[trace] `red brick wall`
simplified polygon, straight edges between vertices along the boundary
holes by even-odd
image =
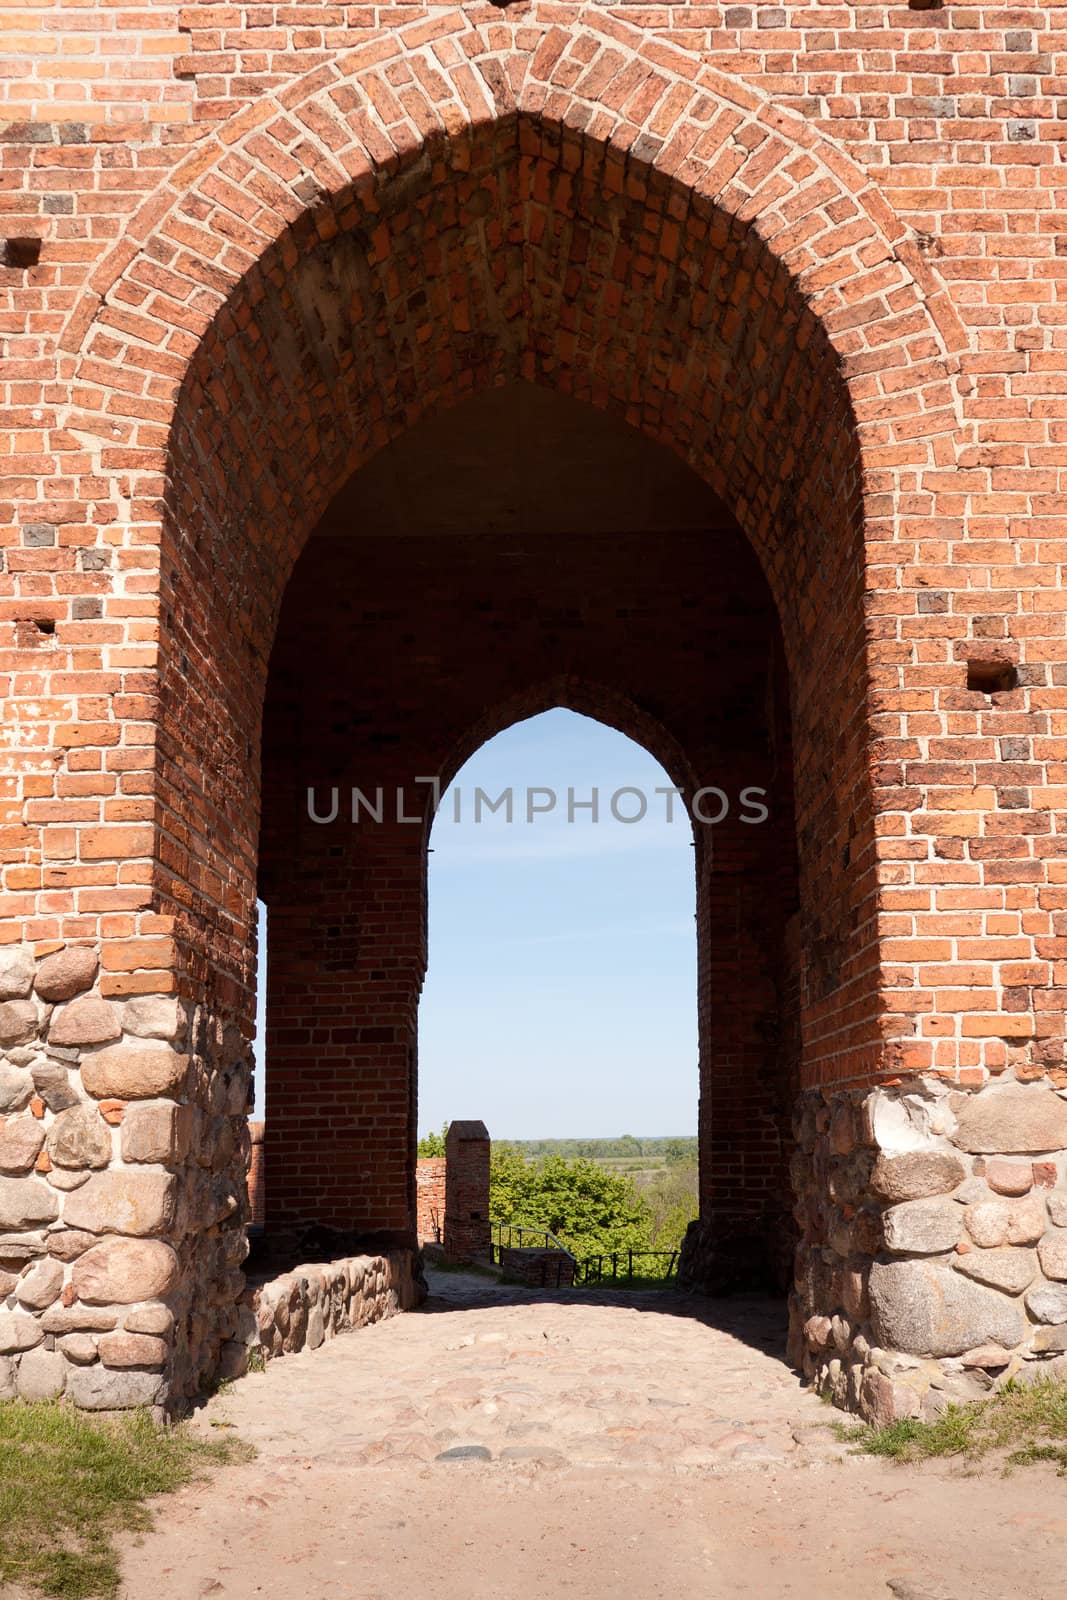
[[[247,1183],[250,1220],[253,1225],[263,1226],[266,1214],[266,1166],[264,1158],[264,1134],[265,1124],[261,1121],[249,1121],[250,1148]]]
[[[419,1158],[416,1163],[416,1173],[417,1237],[420,1242],[442,1243],[443,1239],[445,1212],[445,1182],[446,1162],[444,1157]]]

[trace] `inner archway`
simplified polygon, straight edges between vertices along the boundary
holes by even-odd
[[[720,501],[675,457],[586,405],[524,384],[498,389],[412,429],[353,479],[306,547],[287,590],[271,664],[264,724],[264,807],[259,886],[271,914],[267,1030],[267,1227],[290,1229],[313,1222],[398,1242],[412,1239],[417,1091],[417,1012],[426,965],[426,864],[432,805],[467,757],[498,730],[555,706],[569,707],[633,737],[661,763],[694,823],[700,1049],[701,1228],[693,1236],[686,1270],[704,1285],[775,1275],[789,1250],[786,1117],[798,1075],[795,952],[787,936],[797,899],[787,678],[775,608],[757,561]]]

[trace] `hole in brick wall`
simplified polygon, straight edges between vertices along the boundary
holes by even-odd
[[[31,624],[39,634],[43,635],[50,636],[55,634],[56,624],[54,619],[46,618],[31,619]]]
[[[909,9],[924,11],[942,8],[943,0],[908,0]]]
[[[0,247],[0,261],[6,268],[27,269],[37,265],[41,251],[41,239],[34,237],[5,238]]]
[[[1007,691],[1018,687],[1018,674],[1014,665],[1001,661],[988,661],[972,660],[967,663],[967,690],[990,694]]]

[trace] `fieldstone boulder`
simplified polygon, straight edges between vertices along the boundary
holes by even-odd
[[[115,1331],[100,1335],[98,1342],[98,1351],[100,1359],[107,1368],[159,1368],[165,1364],[168,1351],[166,1341],[159,1337],[127,1331]]]
[[[86,1090],[96,1098],[143,1099],[174,1096],[184,1086],[189,1058],[164,1045],[140,1046],[122,1044],[108,1047],[90,1054],[82,1062],[82,1081]]]
[[[25,1108],[32,1096],[34,1087],[33,1077],[29,1071],[7,1062],[0,1062],[0,1113],[12,1113]]]
[[[0,1048],[7,1049],[26,1042],[36,1035],[38,1023],[38,1015],[36,1005],[31,1000],[11,1000],[0,1004]]]
[[[193,1108],[168,1102],[135,1104],[129,1107],[122,1123],[122,1156],[125,1161],[171,1163],[183,1161],[189,1152],[192,1130]]]
[[[870,1177],[870,1188],[877,1196],[892,1201],[906,1201],[950,1193],[963,1181],[966,1175],[962,1160],[952,1152],[930,1151],[883,1152],[879,1154]]]
[[[147,1239],[115,1238],[97,1245],[79,1258],[73,1267],[72,1282],[78,1299],[87,1304],[125,1304],[155,1299],[169,1290],[177,1278],[177,1258],[172,1248],[162,1241]]]
[[[1067,1233],[1054,1234],[1041,1242],[1038,1247],[1038,1254],[1042,1270],[1048,1278],[1059,1281],[1067,1281]]]
[[[64,1192],[68,1192],[82,1186],[88,1179],[90,1175],[89,1171],[68,1169],[53,1165],[47,1174],[47,1180],[51,1186]]]
[[[160,1337],[168,1337],[172,1331],[174,1324],[173,1314],[166,1305],[158,1304],[140,1306],[128,1313],[125,1319],[125,1327],[130,1332],[150,1334]]]
[[[48,1234],[48,1253],[61,1261],[72,1262],[98,1243],[96,1235],[80,1230],[64,1228]]]
[[[112,1152],[112,1133],[94,1105],[78,1105],[60,1113],[49,1130],[46,1142],[47,1153],[55,1166],[74,1170],[104,1168],[109,1164]]]
[[[1032,1283],[1037,1274],[1037,1257],[1032,1249],[995,1248],[974,1250],[959,1256],[955,1263],[957,1270],[973,1280],[1002,1290],[1010,1294],[1019,1294]]]
[[[141,995],[128,998],[122,1006],[122,1020],[124,1031],[137,1037],[173,1041],[178,1038],[184,1027],[184,1017],[177,999],[173,996],[155,995]]]
[[[960,1209],[953,1201],[942,1199],[918,1199],[904,1202],[888,1208],[882,1216],[885,1247],[895,1253],[934,1254],[953,1249],[958,1241],[961,1227]]]
[[[21,1173],[29,1171],[33,1167],[44,1141],[44,1128],[41,1122],[30,1116],[19,1116],[5,1122],[0,1129],[0,1173]]]
[[[109,1308],[88,1307],[77,1302],[68,1308],[60,1304],[53,1304],[40,1316],[40,1325],[47,1334],[65,1334],[77,1331],[108,1331],[116,1326],[118,1319],[116,1312]]]
[[[36,1263],[17,1285],[17,1296],[20,1303],[34,1310],[43,1310],[54,1302],[59,1296],[63,1285],[64,1271],[63,1264],[49,1256]]]
[[[972,1095],[952,1096],[952,1108],[958,1121],[953,1141],[963,1150],[973,1153],[1007,1154],[1012,1153],[1033,1153],[1057,1150],[1067,1147],[1067,1103],[1043,1082],[1026,1085],[1013,1083],[994,1086]]]
[[[895,1383],[885,1374],[872,1366],[864,1373],[859,1396],[859,1407],[862,1415],[873,1427],[880,1428],[904,1417],[915,1417],[919,1415],[920,1399],[918,1393],[903,1383]]]
[[[17,1377],[17,1392],[20,1399],[27,1401],[41,1401],[55,1399],[63,1392],[68,1368],[64,1357],[59,1351],[36,1348],[21,1356]]]
[[[908,1354],[931,1357],[955,1356],[989,1342],[1011,1349],[1022,1342],[1027,1328],[1018,1303],[941,1265],[919,1259],[872,1263],[869,1278],[869,1292],[876,1342],[886,1348]]]
[[[23,998],[29,994],[34,981],[35,962],[32,952],[22,944],[0,948],[0,1001]]]
[[[18,1230],[35,1228],[55,1220],[59,1210],[58,1196],[42,1180],[26,1177],[0,1177],[0,1229]]]
[[[965,1353],[962,1358],[963,1369],[974,1370],[997,1371],[1009,1365],[1012,1358],[1010,1353],[995,1345],[986,1345]]]
[[[993,1248],[1005,1245],[1032,1245],[1040,1239],[1046,1228],[1046,1214],[1043,1198],[1038,1194],[1032,1194],[1020,1200],[994,1199],[983,1201],[966,1208],[964,1215],[968,1232],[975,1243],[984,1248]]]
[[[1048,1210],[1051,1221],[1057,1227],[1067,1227],[1067,1195],[1062,1192],[1057,1192],[1048,1195]]]
[[[1041,1284],[1030,1291],[1026,1297],[1026,1307],[1035,1320],[1045,1323],[1054,1323],[1067,1322],[1067,1284]]]
[[[219,1356],[218,1376],[221,1381],[231,1381],[244,1376],[248,1369],[249,1353],[248,1346],[239,1340],[228,1340],[222,1344]]]
[[[67,1001],[91,987],[96,977],[99,963],[96,952],[84,946],[70,946],[45,958],[38,969],[35,982],[36,993],[44,1000],[55,1003]]]
[[[9,1271],[21,1271],[27,1262],[46,1254],[46,1234],[41,1230],[0,1234],[0,1266]]]
[[[1033,1186],[1033,1168],[1031,1163],[1016,1162],[1000,1158],[993,1158],[986,1164],[985,1175],[988,1186],[998,1194],[1010,1196],[1021,1196],[1027,1194]]]
[[[40,1322],[34,1317],[18,1311],[12,1312],[0,1312],[0,1353],[8,1354],[32,1349],[42,1342],[45,1336],[45,1332]]]
[[[56,1114],[78,1103],[78,1096],[71,1084],[68,1070],[59,1062],[52,1060],[37,1062],[31,1069],[33,1087],[48,1109]]]
[[[73,1333],[61,1337],[57,1342],[57,1348],[62,1351],[68,1360],[78,1365],[87,1365],[96,1360],[96,1340],[89,1333]]]
[[[104,1368],[98,1363],[91,1366],[70,1368],[67,1379],[67,1396],[74,1405],[87,1410],[108,1410],[127,1409],[153,1403],[159,1394],[162,1380],[158,1372]]]
[[[72,1001],[53,1014],[47,1039],[50,1045],[73,1046],[87,1046],[111,1043],[121,1037],[122,1031],[115,1008],[109,1001],[94,997],[86,997]]]
[[[86,1184],[68,1196],[64,1219],[70,1226],[98,1233],[113,1232],[144,1237],[166,1231],[174,1223],[176,1179],[171,1175],[150,1171],[113,1170],[95,1174]]]

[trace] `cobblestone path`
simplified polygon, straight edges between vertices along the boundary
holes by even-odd
[[[474,1276],[435,1274],[428,1309],[337,1338],[314,1353],[283,1358],[214,1399],[198,1417],[199,1428],[230,1427],[256,1447],[258,1457],[160,1504],[159,1529],[125,1554],[125,1600],[329,1596],[341,1600],[387,1600],[401,1589],[441,1600],[543,1600],[547,1597],[817,1596],[822,1600],[1007,1600],[1061,1597],[1067,1490],[1046,1470],[966,1478],[957,1467],[903,1468],[850,1454],[827,1425],[833,1416],[781,1362],[782,1307],[770,1301],[697,1302],[654,1294],[541,1296],[531,1291],[499,1289]]]

